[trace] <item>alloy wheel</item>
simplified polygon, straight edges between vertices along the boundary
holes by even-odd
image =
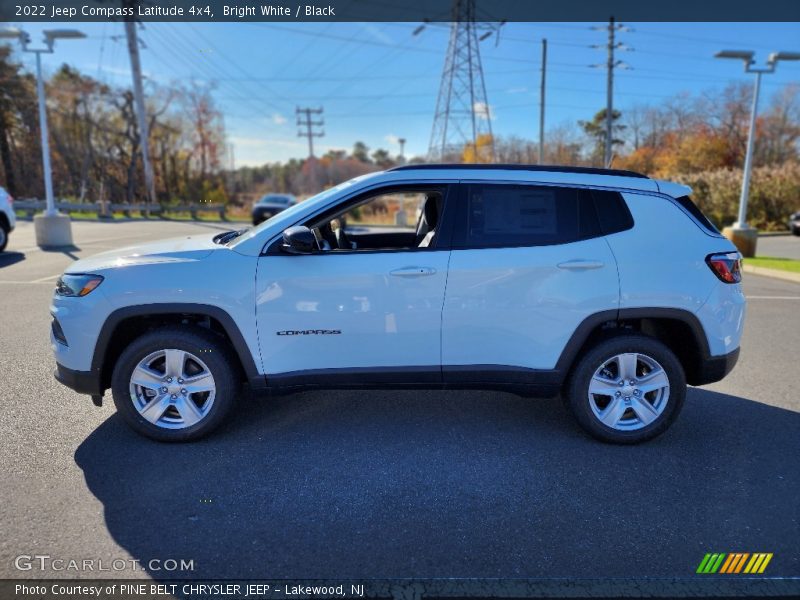
[[[156,426],[168,429],[181,429],[193,426],[207,416],[213,404],[216,393],[216,386],[214,378],[209,368],[200,358],[189,352],[178,349],[164,349],[149,354],[138,363],[131,374],[129,387],[131,399],[138,413],[145,419]]]
[[[590,381],[588,393],[588,400],[593,413],[598,420],[606,426],[619,431],[631,431],[646,427],[659,418],[664,411],[669,400],[670,390],[669,380],[663,367],[654,359],[644,354],[636,353],[623,353],[611,357],[596,369]]]

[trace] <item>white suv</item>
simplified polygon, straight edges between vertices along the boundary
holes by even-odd
[[[132,428],[151,438],[167,441],[195,439],[216,428],[234,405],[242,382],[257,390],[384,387],[502,389],[538,396],[562,394],[580,424],[591,434],[605,441],[631,443],[651,438],[665,431],[681,410],[687,386],[719,381],[737,361],[746,306],[740,283],[740,256],[689,200],[689,188],[629,172],[581,168],[418,164],[358,177],[289,208],[250,230],[194,236],[120,249],[75,262],[59,280],[52,303],[52,342],[59,381],[100,403],[110,387],[117,409]]]
[[[13,208],[13,198],[4,188],[0,187],[0,252],[3,252],[7,246],[9,233],[15,228],[16,218]]]

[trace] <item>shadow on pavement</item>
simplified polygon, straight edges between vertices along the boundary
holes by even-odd
[[[74,254],[82,249],[75,245],[70,245],[66,246],[62,246],[42,247],[41,250],[47,253],[61,253],[74,261],[78,261],[80,257]]]
[[[74,455],[89,487],[104,506],[106,525],[113,538],[143,564],[153,558],[194,559],[194,573],[149,572],[152,576],[329,578],[450,577],[692,577],[705,552],[774,552],[769,575],[800,576],[798,545],[800,414],[750,400],[693,388],[681,416],[668,433],[649,443],[630,447],[603,445],[583,435],[558,400],[529,400],[506,394],[474,392],[314,392],[242,403],[235,419],[209,438],[189,445],[158,444],[132,434],[117,415],[108,419],[81,444]]]
[[[4,252],[0,252],[0,268],[7,267],[22,261],[26,258],[24,253],[12,251],[6,251]]]

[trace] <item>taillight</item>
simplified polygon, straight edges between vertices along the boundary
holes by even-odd
[[[712,254],[706,257],[706,262],[709,267],[720,280],[725,283],[733,284],[741,282],[741,254],[737,252]]]
[[[9,205],[13,204],[14,198],[9,194],[7,194],[7,198]]]

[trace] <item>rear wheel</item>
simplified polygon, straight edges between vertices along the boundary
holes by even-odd
[[[0,221],[0,252],[4,251],[7,245],[8,241],[8,230],[4,222]]]
[[[212,333],[200,328],[166,327],[145,334],[135,340],[124,350],[115,367],[112,377],[112,395],[118,411],[132,429],[146,436],[159,441],[186,441],[196,439],[208,434],[222,422],[234,403],[238,387],[231,353],[222,340]]]
[[[605,340],[592,348],[578,360],[566,387],[566,401],[581,426],[594,437],[611,443],[638,443],[652,438],[664,432],[679,414],[684,402],[686,391],[686,381],[682,366],[670,349],[656,339],[637,334],[630,334]]]

